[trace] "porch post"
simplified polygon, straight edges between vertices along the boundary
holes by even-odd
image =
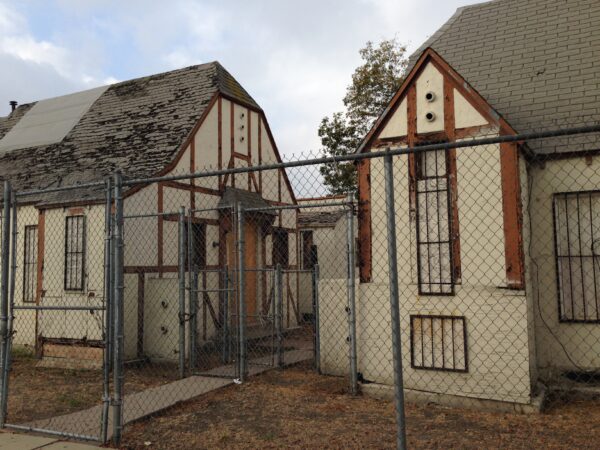
[[[390,308],[391,320],[395,401],[397,432],[397,448],[401,450],[406,450],[405,414],[404,407],[401,341],[400,324],[397,257],[396,236],[395,209],[393,170],[393,163],[392,156],[388,154],[384,158],[385,189],[386,201],[387,225],[387,237],[388,261]]]

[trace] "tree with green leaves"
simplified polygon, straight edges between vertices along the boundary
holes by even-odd
[[[382,40],[377,46],[370,41],[359,51],[363,64],[356,68],[352,76],[352,83],[348,86],[343,101],[346,111],[334,113],[331,117],[323,117],[318,130],[318,134],[321,140],[322,150],[325,156],[343,156],[355,151],[364,137],[400,87],[407,67],[406,46],[402,45],[395,39]],[[356,166],[352,163],[331,163],[320,166],[320,171],[326,186],[331,194],[340,194],[356,191]]]

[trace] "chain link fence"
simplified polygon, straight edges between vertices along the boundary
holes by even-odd
[[[118,444],[128,424],[225,385],[244,383],[262,372],[293,366],[325,375],[347,377],[347,395],[362,394],[395,398],[399,447],[405,447],[405,427],[411,428],[411,418],[404,416],[403,402],[431,402],[457,407],[531,413],[580,398],[595,399],[600,389],[600,179],[598,161],[599,126],[498,137],[498,130],[482,130],[455,143],[435,142],[435,136],[415,142],[341,158],[315,158],[185,174],[181,169],[157,178],[134,179],[119,175],[94,183],[14,193],[5,182],[2,228],[2,406],[0,415],[3,426]],[[357,190],[343,195],[327,196],[317,169],[322,165],[357,168]]]

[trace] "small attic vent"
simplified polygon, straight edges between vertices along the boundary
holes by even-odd
[[[426,93],[425,96],[426,101],[431,103],[432,102],[436,99],[436,96],[434,92],[430,91]]]
[[[429,113],[426,113],[425,118],[428,122],[432,122],[434,121],[436,117],[435,113],[431,112],[427,112]]]

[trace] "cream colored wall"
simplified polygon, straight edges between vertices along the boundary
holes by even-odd
[[[414,211],[410,211],[408,169],[408,157],[400,156],[394,158],[394,173],[402,347],[405,387],[410,389],[529,404],[531,397],[532,371],[531,356],[535,354],[530,322],[532,306],[524,291],[506,290],[506,275],[499,145],[457,149],[457,205],[459,218],[462,277],[453,296],[428,296],[418,294],[416,262],[416,239]],[[367,380],[388,384],[393,384],[389,299],[386,216],[383,162],[380,158],[371,160],[371,213],[373,269],[372,282],[361,284],[357,291],[357,319],[359,370]],[[464,316],[466,320],[468,373],[412,369],[410,358],[410,315],[435,315]],[[444,130],[443,75],[434,67],[428,64],[416,80],[417,133],[423,133]],[[332,367],[331,373],[347,372],[347,346],[327,336],[322,347],[323,367]],[[455,108],[456,128],[485,125],[482,116],[455,90]],[[378,138],[401,138],[408,128],[401,122],[407,119],[401,104]],[[335,324],[330,325],[337,330],[343,329],[344,314],[335,312]],[[434,112],[437,119],[429,123],[423,118],[428,110]],[[426,102],[425,95],[429,90],[435,94],[434,102]],[[488,137],[498,133],[498,129],[486,131],[487,135],[474,137]],[[341,289],[341,285],[327,291],[330,296]],[[336,311],[335,307],[324,304],[330,311]],[[345,297],[336,300],[345,306]]]
[[[17,268],[15,276],[15,288],[14,305],[32,304],[23,302],[23,271],[25,231],[25,226],[38,225],[38,210],[31,206],[26,206],[18,209],[17,216],[18,216],[17,255]],[[16,345],[23,345],[32,348],[35,344],[35,311],[21,310],[14,313],[14,328],[13,343]]]
[[[390,138],[407,135],[407,101],[405,97],[401,102],[397,109],[381,132],[378,137],[383,139]]]
[[[537,344],[537,353],[540,375],[544,377],[549,377],[559,370],[597,370],[600,365],[600,324],[559,323],[558,296],[557,290],[552,201],[552,193],[594,190],[600,186],[599,157],[595,156],[589,165],[584,158],[565,159],[545,162],[544,166],[535,165],[530,168],[531,196],[530,218],[532,226],[531,249],[532,270],[530,280],[535,311],[535,324]]]

